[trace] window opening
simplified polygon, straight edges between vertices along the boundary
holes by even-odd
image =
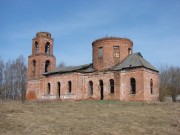
[[[91,81],[89,81],[89,95],[93,95],[93,82]]]
[[[45,48],[45,53],[48,54],[50,53],[50,44],[51,43],[47,42]]]
[[[129,47],[128,50],[128,54],[132,54],[132,51]]]
[[[114,80],[112,79],[110,79],[110,93],[114,93]]]
[[[48,60],[46,60],[45,65],[45,72],[48,72],[50,67],[50,61]]]
[[[68,92],[71,93],[72,89],[72,85],[71,81],[68,81]]]
[[[114,52],[114,56],[115,58],[119,58],[120,56],[119,50],[119,46],[113,46]]]
[[[47,88],[48,86],[47,90],[47,94],[50,95],[50,83],[48,83],[48,84]]]
[[[152,95],[153,93],[153,80],[151,78],[150,83],[150,91]]]
[[[99,47],[98,50],[98,58],[103,58],[103,47]]]
[[[37,55],[39,51],[38,42],[35,42],[35,52]]]
[[[36,61],[34,59],[33,61],[33,67],[32,71],[34,76],[35,76],[36,65]]]
[[[100,99],[103,100],[104,98],[103,85],[103,81],[101,80],[99,81],[100,93]]]
[[[58,96],[60,99],[60,90],[61,86],[59,81],[57,84]]]
[[[131,78],[131,83],[130,81],[131,85],[130,83],[131,87],[131,94],[136,94],[136,82],[135,78]]]

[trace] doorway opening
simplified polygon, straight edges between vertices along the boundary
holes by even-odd
[[[104,94],[103,85],[103,81],[101,80],[99,80],[100,93],[100,100],[103,100],[104,98]]]

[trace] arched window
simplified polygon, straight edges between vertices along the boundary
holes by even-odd
[[[91,81],[89,81],[89,95],[93,95],[93,82]]]
[[[46,60],[45,65],[45,72],[48,72],[50,68],[50,61],[48,60]]]
[[[153,80],[151,78],[150,83],[150,91],[152,95],[153,93]]]
[[[48,83],[47,86],[47,94],[50,95],[50,91],[51,91],[50,87],[50,83]]]
[[[32,70],[34,77],[35,75],[36,64],[36,60],[33,60],[32,66]]]
[[[38,54],[39,50],[38,43],[36,40],[35,45],[35,53]]]
[[[100,99],[103,100],[104,98],[104,89],[103,84],[104,86],[103,81],[104,80],[99,80],[100,93]]]
[[[50,44],[51,43],[47,42],[45,48],[45,53],[48,54],[50,53]]]
[[[70,94],[72,90],[71,87],[72,89],[72,85],[71,81],[68,81],[68,91]]]
[[[112,79],[109,80],[110,84],[110,93],[114,93],[114,80]]]
[[[59,81],[57,84],[57,90],[59,99],[60,97],[60,93],[61,85]]]
[[[131,94],[136,94],[136,82],[135,78],[131,78],[130,81],[131,90]]]

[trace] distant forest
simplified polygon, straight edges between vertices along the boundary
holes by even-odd
[[[27,67],[25,62],[25,58],[22,55],[17,58],[18,59],[12,60],[10,60],[6,62],[5,63],[3,59],[0,59],[0,99],[7,100],[7,99],[16,100],[22,100],[24,103],[26,96],[27,76]],[[169,96],[171,97],[173,102],[176,102],[178,94],[179,96],[180,94],[180,67],[170,66],[165,65],[160,68],[159,87],[159,99],[160,101],[164,101],[167,96]],[[58,67],[64,67],[65,65],[64,61],[63,63],[58,64]]]

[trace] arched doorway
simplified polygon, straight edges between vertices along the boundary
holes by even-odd
[[[100,93],[100,100],[103,100],[104,98],[104,94],[103,85],[103,81],[101,80],[99,80]]]
[[[59,99],[61,94],[60,91],[61,85],[59,81],[57,84],[57,90]]]

